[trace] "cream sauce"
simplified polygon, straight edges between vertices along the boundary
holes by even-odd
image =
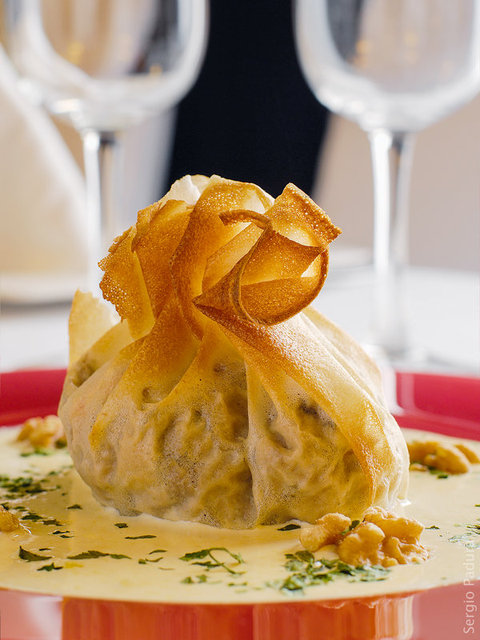
[[[466,525],[480,525],[480,465],[476,465],[471,473],[442,479],[429,473],[410,472],[409,504],[403,507],[405,515],[419,519],[426,527],[421,540],[431,553],[430,559],[423,564],[398,566],[390,571],[386,580],[370,582],[350,582],[348,576],[338,576],[331,582],[286,595],[267,583],[289,577],[284,565],[285,554],[299,552],[298,530],[279,531],[280,526],[238,531],[224,530],[186,522],[169,522],[146,515],[126,517],[97,503],[74,469],[67,451],[58,450],[51,455],[22,456],[26,446],[15,442],[18,428],[2,428],[0,432],[0,477],[28,477],[38,480],[47,491],[10,498],[5,479],[0,484],[0,501],[22,517],[22,528],[10,533],[0,533],[0,588],[92,598],[177,603],[234,603],[351,598],[415,591],[480,578],[480,528],[475,532]],[[223,566],[209,569],[180,559],[184,554],[212,547],[224,547],[244,560],[240,565],[224,551],[214,552],[214,557],[235,573],[231,573]],[[19,547],[46,559],[30,561],[19,557]],[[70,558],[92,550],[113,555],[92,558]],[[405,430],[406,438],[432,438],[432,434]],[[480,443],[463,441],[479,453]],[[455,536],[460,537],[456,543],[448,540]],[[208,557],[196,561],[209,561]]]

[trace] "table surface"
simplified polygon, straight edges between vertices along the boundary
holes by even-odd
[[[467,375],[480,375],[480,275],[474,272],[410,268],[406,275],[406,282],[408,325],[413,345],[423,347],[435,360],[426,366],[421,363],[413,368],[442,371]],[[69,303],[55,304],[3,305],[0,311],[0,371],[30,368],[45,368],[66,366],[68,356],[68,330],[67,326]],[[370,318],[370,307],[372,275],[369,267],[331,269],[326,284],[314,303],[315,307],[351,334],[361,342],[367,337]]]

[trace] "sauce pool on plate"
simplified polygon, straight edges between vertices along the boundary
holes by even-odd
[[[480,567],[480,497],[478,490],[480,470],[476,464],[470,473],[457,475],[412,471],[410,475],[409,503],[403,507],[404,515],[415,518],[426,526],[420,541],[430,550],[430,557],[425,563],[398,566],[384,571],[368,567],[347,572],[336,564],[328,549],[318,551],[313,560],[298,543],[298,523],[245,530],[225,530],[194,523],[166,521],[149,516],[125,517],[113,509],[101,506],[75,471],[67,450],[29,451],[16,442],[17,427],[0,431],[0,503],[19,518],[21,526],[11,533],[2,533],[2,553],[0,557],[0,588],[90,598],[172,603],[265,603],[298,600],[328,600],[369,597],[422,590],[465,581],[465,565]],[[312,570],[312,563],[323,558],[326,563],[322,578]],[[406,439],[425,437],[423,433],[405,430]],[[478,453],[479,443],[463,441]],[[471,579],[479,579],[478,572]]]

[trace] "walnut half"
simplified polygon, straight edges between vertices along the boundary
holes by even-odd
[[[337,543],[341,537],[342,533],[348,530],[351,524],[350,518],[340,513],[330,513],[325,515],[316,522],[315,526],[303,528],[300,533],[300,541],[306,550],[313,552],[324,546]]]
[[[422,470],[435,469],[453,474],[461,474],[469,472],[472,464],[480,463],[480,459],[474,450],[461,443],[451,444],[447,441],[442,442],[434,440],[422,441],[415,440],[407,443],[411,464],[411,468],[415,470]]]
[[[66,441],[63,426],[57,415],[49,415],[44,418],[38,417],[33,417],[25,421],[17,437],[17,441],[28,441],[33,447],[42,448],[61,447],[66,446]]]
[[[399,564],[418,563],[428,558],[428,551],[420,544],[419,539],[424,527],[416,520],[398,516],[379,507],[371,507],[365,514],[362,522],[354,521],[340,513],[333,513],[327,514],[318,520],[313,526],[302,529],[300,536],[300,542],[307,550],[314,552],[325,545],[334,545],[340,559],[345,562],[354,566],[377,565],[388,567]]]

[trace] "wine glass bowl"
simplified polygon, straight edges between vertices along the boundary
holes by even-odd
[[[207,16],[205,4],[202,0],[139,0],[110,0],[100,3],[94,0],[14,0],[8,3],[8,53],[19,73],[21,83],[26,91],[39,98],[51,113],[71,121],[77,129],[119,130],[175,105],[191,86],[197,75],[203,55]]]
[[[394,131],[414,131],[422,129],[445,116],[468,101],[478,92],[480,25],[480,13],[474,0],[457,3],[440,0],[419,1],[401,0],[346,0],[339,2],[328,0],[297,0],[295,16],[297,50],[304,75],[319,101],[331,110],[357,122],[363,129],[384,128]]]
[[[2,0],[5,11],[6,50],[18,73],[19,85],[31,99],[44,105],[51,114],[69,122],[80,133],[83,142],[87,198],[85,223],[90,252],[88,288],[97,292],[100,274],[97,265],[115,237],[121,232],[123,189],[126,180],[121,157],[123,132],[150,117],[175,106],[193,85],[203,60],[208,28],[208,0],[67,0]]]
[[[475,0],[464,0],[460,3],[442,0],[294,0],[295,38],[300,65],[307,81],[318,100],[332,111],[354,121],[367,132],[371,146],[374,189],[374,224],[373,257],[375,283],[374,288],[372,334],[368,340],[373,353],[393,363],[406,365],[419,355],[410,343],[404,314],[403,277],[408,255],[408,235],[407,196],[414,134],[454,111],[474,97],[480,88],[480,4]]]

